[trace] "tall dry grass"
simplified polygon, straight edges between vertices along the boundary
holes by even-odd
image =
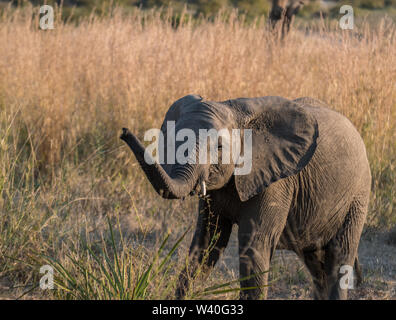
[[[219,17],[213,21],[187,22],[174,29],[164,13],[137,11],[127,16],[116,10],[111,17],[92,17],[75,25],[62,23],[57,19],[54,30],[43,31],[38,28],[37,9],[4,10],[0,19],[0,276],[15,283],[29,284],[38,279],[37,255],[50,255],[67,265],[66,253],[88,265],[92,262],[84,249],[84,245],[107,245],[106,215],[116,222],[124,236],[121,247],[139,246],[139,259],[147,261],[166,230],[172,229],[175,240],[189,226],[193,224],[196,206],[192,200],[170,202],[158,198],[144,178],[129,151],[118,139],[121,127],[125,126],[140,134],[148,128],[159,127],[169,105],[184,94],[197,93],[211,100],[272,95],[278,95],[290,98],[309,96],[323,100],[350,119],[362,134],[366,145],[373,175],[372,196],[368,225],[387,228],[396,223],[396,27],[389,21],[382,21],[377,27],[361,26],[353,31],[338,30],[335,22],[322,22],[306,32],[293,31],[284,42],[278,41],[267,31],[264,22],[248,25],[232,14],[226,20]],[[171,297],[172,290],[164,287],[149,297]],[[183,261],[189,238],[183,245],[176,260]],[[221,277],[229,278],[232,272],[223,270]]]

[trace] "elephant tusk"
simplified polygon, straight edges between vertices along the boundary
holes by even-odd
[[[201,194],[204,196],[206,196],[206,185],[204,180],[202,180],[200,184],[201,190]]]

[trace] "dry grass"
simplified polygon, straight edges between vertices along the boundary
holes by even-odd
[[[136,12],[126,18],[117,9],[111,18],[92,18],[81,22],[78,26],[56,22],[54,31],[38,30],[38,18],[28,9],[14,11],[4,10],[0,21],[0,158],[0,278],[6,278],[15,284],[30,284],[38,279],[37,254],[49,255],[68,265],[67,253],[74,255],[88,266],[91,262],[84,248],[86,243],[106,246],[106,215],[118,225],[124,241],[118,240],[123,251],[134,245],[142,262],[149,261],[164,232],[171,229],[173,241],[194,221],[196,205],[193,200],[167,201],[158,198],[146,181],[129,151],[118,139],[121,127],[125,126],[140,134],[147,129],[160,126],[166,110],[173,101],[186,94],[196,93],[213,100],[271,95],[278,95],[290,98],[309,96],[323,100],[353,121],[365,140],[373,176],[373,191],[368,224],[375,227],[387,228],[396,223],[396,143],[396,28],[392,22],[383,20],[377,27],[360,26],[357,32],[342,31],[329,22],[319,24],[306,33],[293,31],[284,43],[276,40],[266,29],[263,22],[248,26],[231,14],[227,22],[220,18],[213,22],[185,23],[174,29],[167,18],[161,19],[158,12]],[[149,297],[170,297],[176,275],[171,275],[169,284]],[[175,269],[180,268],[191,236],[191,232],[180,248]],[[225,271],[216,278],[230,279],[232,271]]]

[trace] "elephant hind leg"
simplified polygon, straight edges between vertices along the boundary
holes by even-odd
[[[353,201],[343,224],[341,228],[333,239],[328,243],[326,247],[325,266],[327,275],[330,299],[347,299],[347,289],[354,289],[356,285],[359,285],[362,280],[362,275],[360,266],[358,260],[358,247],[367,211],[367,202],[360,199]]]
[[[331,280],[331,273],[325,270],[331,270],[332,266],[325,268],[326,250],[318,250],[316,251],[304,252],[303,257],[304,262],[310,273],[313,279],[314,291],[313,295],[315,300],[325,300],[329,299],[330,291],[329,291],[334,285],[334,281]],[[355,257],[354,268],[355,272],[354,277],[356,281],[356,286],[358,286],[362,283],[363,279],[361,267],[358,260],[358,257]],[[350,272],[352,268],[350,268],[348,272]]]
[[[367,206],[358,201],[354,201],[351,205],[342,227],[324,248],[314,251],[304,252],[303,257],[305,264],[312,275],[314,286],[314,299],[347,299],[347,289],[351,289],[361,284],[363,277],[357,254],[358,246],[367,210]]]
[[[325,257],[325,249],[317,249],[319,250],[303,252],[303,256],[302,257],[306,266],[311,274],[313,281],[314,289],[314,293],[313,295],[315,300],[322,300],[327,299],[328,295],[327,280],[327,275],[325,271],[324,265]]]

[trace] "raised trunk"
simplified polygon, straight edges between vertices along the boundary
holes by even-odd
[[[144,160],[145,148],[137,138],[127,129],[123,127],[123,132],[120,138],[128,144],[146,175],[148,179],[158,194],[167,199],[179,199],[189,195],[196,185],[197,181],[197,167],[192,167],[190,166],[185,168],[175,165],[175,169],[168,175],[161,165],[153,161],[150,161],[154,164],[149,164]]]

